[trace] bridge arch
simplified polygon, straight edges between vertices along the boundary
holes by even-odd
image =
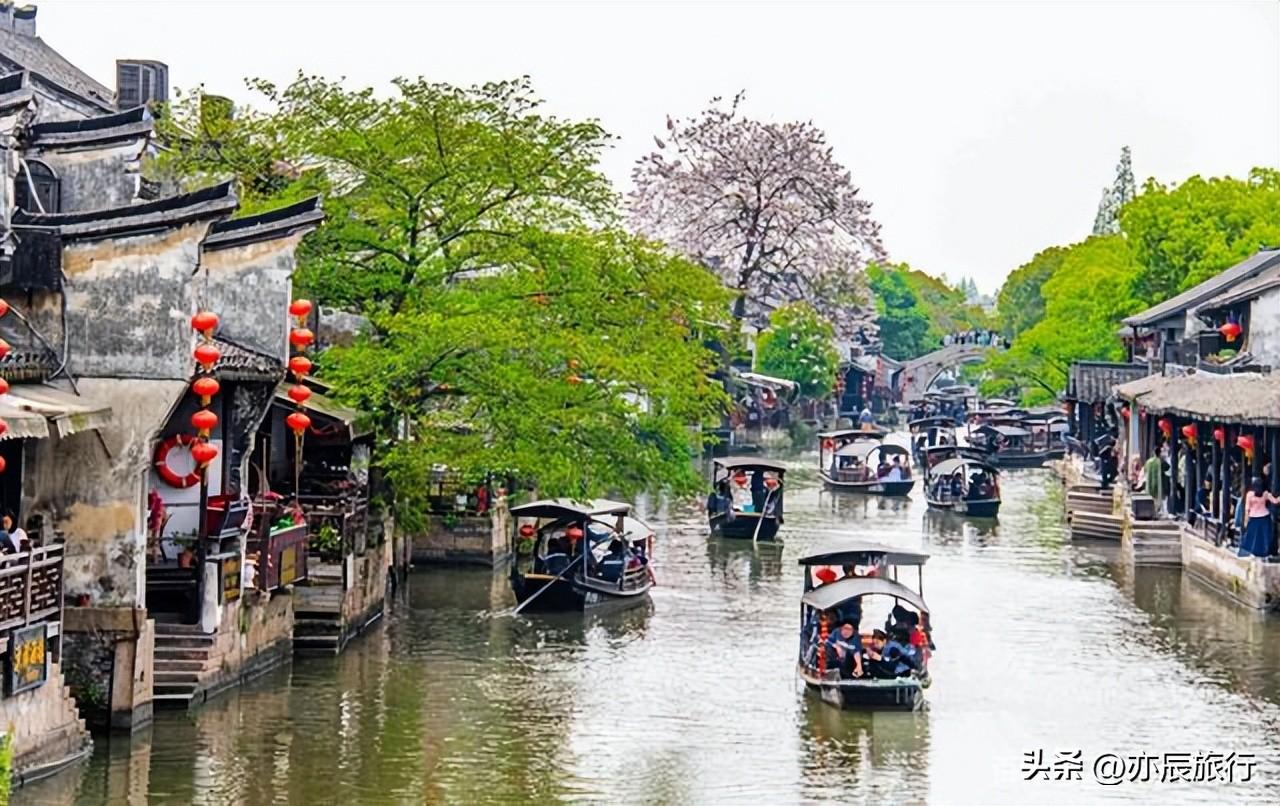
[[[943,371],[962,364],[980,362],[992,348],[990,346],[971,344],[953,344],[918,357],[905,363],[899,373],[899,388],[903,401],[922,397],[932,384]]]

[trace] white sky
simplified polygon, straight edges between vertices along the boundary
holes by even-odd
[[[713,96],[748,90],[747,113],[765,119],[811,119],[826,130],[837,154],[874,207],[892,258],[936,274],[974,277],[982,291],[994,291],[1007,273],[1042,248],[1087,236],[1103,186],[1110,183],[1121,145],[1133,147],[1135,176],[1176,182],[1192,174],[1242,176],[1254,165],[1280,166],[1280,2],[1113,2],[765,3],[472,3],[287,1],[39,0],[38,30],[47,42],[110,87],[117,57],[152,58],[169,63],[175,87],[196,85],[248,102],[244,75],[287,81],[299,70],[380,87],[397,74],[465,84],[529,74],[553,113],[597,118],[621,140],[603,166],[621,190],[627,188],[631,163],[651,146],[667,115],[692,115]]]

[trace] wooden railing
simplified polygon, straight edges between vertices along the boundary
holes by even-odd
[[[62,545],[35,548],[28,552],[11,555],[0,555],[0,632],[45,621],[59,621],[61,616],[63,593],[63,571],[64,549]]]
[[[292,527],[276,530],[267,530],[265,535],[259,535],[249,540],[247,548],[249,552],[257,554],[257,587],[264,591],[270,591],[295,583],[307,577],[308,526],[303,523]]]
[[[368,530],[368,499],[361,495],[337,496],[303,495],[300,500],[310,532],[314,535],[326,527],[332,528],[342,539],[343,556],[351,553],[363,554],[367,548]]]

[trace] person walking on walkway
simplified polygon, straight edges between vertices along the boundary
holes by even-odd
[[[1245,495],[1244,508],[1245,524],[1238,551],[1238,555],[1242,557],[1252,556],[1271,557],[1273,532],[1270,504],[1280,503],[1280,499],[1264,489],[1262,477],[1253,477],[1250,490]]]

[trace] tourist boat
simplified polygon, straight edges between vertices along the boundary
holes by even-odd
[[[1062,459],[1066,453],[1066,437],[1070,429],[1067,417],[1059,409],[1050,411],[1036,412],[1025,415],[1021,421],[1021,425],[1032,433],[1029,443],[1032,447],[1048,451],[1048,459]]]
[[[928,608],[922,596],[922,569],[928,554],[860,541],[805,556],[798,561],[804,569],[804,593],[801,600],[801,634],[797,668],[807,690],[826,703],[845,710],[875,709],[916,710],[924,705],[924,692],[931,682],[928,671],[928,649],[922,647],[917,669],[898,677],[842,677],[840,670],[829,668],[825,645],[831,632],[840,628],[844,615],[856,607],[864,624],[867,620],[867,600],[873,596],[893,599],[893,604],[914,609],[915,617],[928,635]],[[898,580],[898,568],[913,566],[917,568],[917,586],[915,590]],[[872,643],[872,635],[859,623],[856,628],[864,659]]]
[[[708,505],[708,518],[711,535],[725,538],[768,541],[774,539],[783,520],[783,479],[787,467],[782,463],[766,459],[749,457],[716,458],[713,462],[713,493]]]
[[[819,474],[827,489],[876,495],[907,496],[916,483],[911,476],[911,460],[909,451],[903,447],[892,443],[850,439],[844,440],[832,438],[823,440],[819,456]],[[899,457],[900,478],[892,479],[879,475],[877,470],[882,461],[889,465],[894,457]]]
[[[930,450],[925,473],[925,498],[930,509],[975,517],[996,517],[1001,502],[998,478],[999,470],[980,452],[965,448],[940,446]]]
[[[942,445],[956,445],[956,420],[949,416],[936,415],[912,420],[908,424],[908,429],[911,435],[912,453],[917,462],[923,461],[924,449]]]
[[[601,500],[577,502],[566,499],[547,499],[514,507],[509,511],[516,526],[515,555],[510,574],[512,588],[521,606],[528,602],[527,609],[545,611],[577,611],[610,604],[624,607],[646,601],[654,580],[650,568],[653,533],[643,522],[631,516],[630,504]]]

